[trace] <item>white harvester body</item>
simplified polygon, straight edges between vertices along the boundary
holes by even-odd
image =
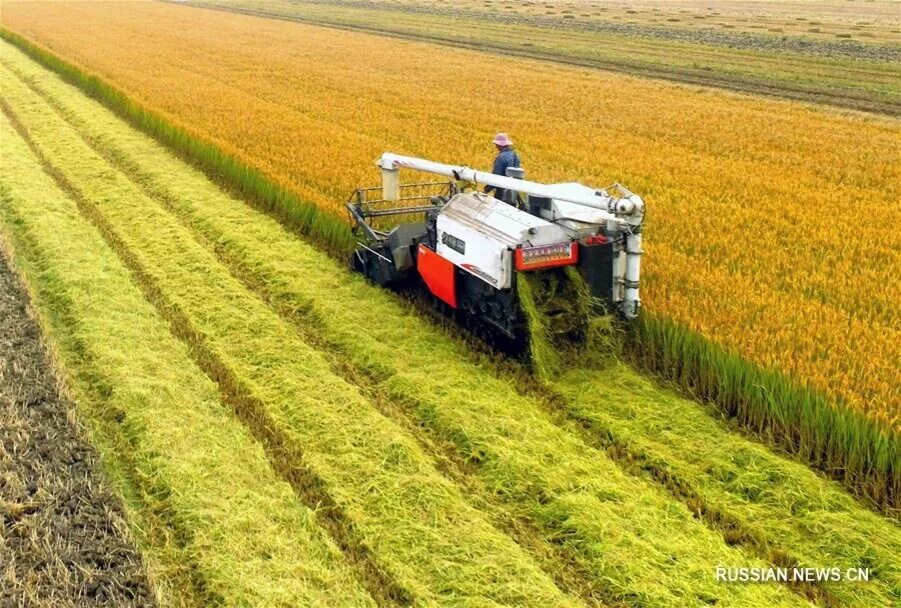
[[[640,306],[639,279],[644,204],[641,198],[617,184],[608,189],[595,189],[576,183],[543,184],[525,180],[521,168],[505,176],[385,152],[377,163],[382,173],[382,187],[358,189],[347,206],[358,234],[364,238],[351,260],[354,268],[381,285],[397,285],[418,281],[445,304],[512,337],[516,335],[518,318],[517,274],[528,272],[550,272],[569,265],[579,272],[592,294],[628,320],[636,317]],[[432,183],[402,184],[399,177],[402,168],[448,177],[442,195],[410,196],[410,187],[436,185]],[[410,217],[410,213],[421,214],[419,222],[399,223],[388,232],[379,230],[376,224],[393,215]],[[478,191],[482,187],[501,189],[505,201]],[[366,194],[380,189],[380,200],[370,201]],[[393,204],[389,210],[375,206]]]
[[[545,245],[568,244],[569,238],[565,230],[554,224],[516,208],[486,194],[469,192],[456,195],[444,206],[437,218],[437,252],[445,258],[498,289],[509,289],[512,285],[514,266],[514,253],[517,248]]]

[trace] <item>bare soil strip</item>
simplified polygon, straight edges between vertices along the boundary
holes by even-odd
[[[6,254],[0,246],[0,606],[64,607],[109,606],[148,607],[156,605],[155,595],[149,583],[141,558],[128,534],[121,500],[105,477],[97,452],[88,442],[74,415],[74,404],[63,395],[43,342],[40,328],[29,312],[29,299],[13,271]]]

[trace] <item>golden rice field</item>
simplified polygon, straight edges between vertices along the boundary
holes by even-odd
[[[576,180],[601,186],[618,180],[644,196],[649,205],[643,298],[648,309],[667,315],[757,363],[782,369],[896,429],[901,425],[901,323],[896,312],[901,292],[896,270],[901,266],[901,169],[897,120],[659,83],[629,77],[294,24],[156,3],[134,3],[112,9],[102,3],[56,5],[4,2],[3,25],[42,44],[111,83],[142,104],[262,171],[271,179],[338,215],[351,189],[377,181],[373,160],[385,149],[484,168],[491,161],[490,133],[505,129],[516,139],[529,176],[538,180]]]
[[[237,606],[464,606],[669,608],[673,606],[889,606],[901,589],[901,530],[891,516],[875,513],[820,473],[737,433],[710,409],[676,394],[615,360],[589,369],[575,365],[537,392],[524,376],[470,350],[472,346],[386,291],[376,288],[260,210],[232,194],[49,68],[5,40],[0,42],[0,246],[19,272],[43,331],[122,502],[152,601],[108,601],[97,605],[182,607]],[[712,574],[722,565],[760,568],[832,566],[843,572],[868,571],[869,581],[823,580],[762,585],[718,582]],[[83,606],[99,594],[46,583],[42,594],[4,568],[0,588],[14,599],[31,590],[29,606]],[[3,502],[0,533],[34,524],[30,516]],[[86,573],[91,589],[109,590],[116,582]],[[16,545],[10,556],[22,565],[22,551]]]
[[[669,608],[683,606],[864,608],[895,605],[901,597],[901,454],[898,376],[899,136],[897,119],[806,106],[469,51],[164,3],[0,2],[0,543],[0,606],[155,608],[229,606]],[[491,161],[490,136],[500,129],[513,134],[531,177],[606,185],[616,179],[639,191],[649,204],[643,288],[646,313],[630,324],[594,317],[584,344],[554,342],[539,280],[516,282],[530,330],[528,355],[490,349],[420,300],[377,287],[346,267],[352,235],[341,205],[353,188],[378,182],[374,159],[385,149],[482,167]],[[786,574],[762,584],[739,579],[741,569]]]

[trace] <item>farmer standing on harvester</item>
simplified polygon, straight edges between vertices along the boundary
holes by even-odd
[[[519,168],[521,162],[519,156],[513,149],[513,142],[506,133],[497,133],[492,140],[496,147],[498,152],[494,160],[492,173],[501,176],[506,176],[508,167]],[[491,186],[486,186],[484,190],[487,193],[494,192],[493,196],[500,200],[510,203],[511,201],[507,200],[504,189]]]

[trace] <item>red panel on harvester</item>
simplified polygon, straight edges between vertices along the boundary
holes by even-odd
[[[457,303],[455,285],[455,265],[451,262],[423,244],[419,244],[417,259],[417,269],[431,293],[452,307],[457,309]]]
[[[519,271],[547,268],[578,264],[578,245],[572,242],[549,245],[530,247],[519,247],[515,253],[515,268]]]

